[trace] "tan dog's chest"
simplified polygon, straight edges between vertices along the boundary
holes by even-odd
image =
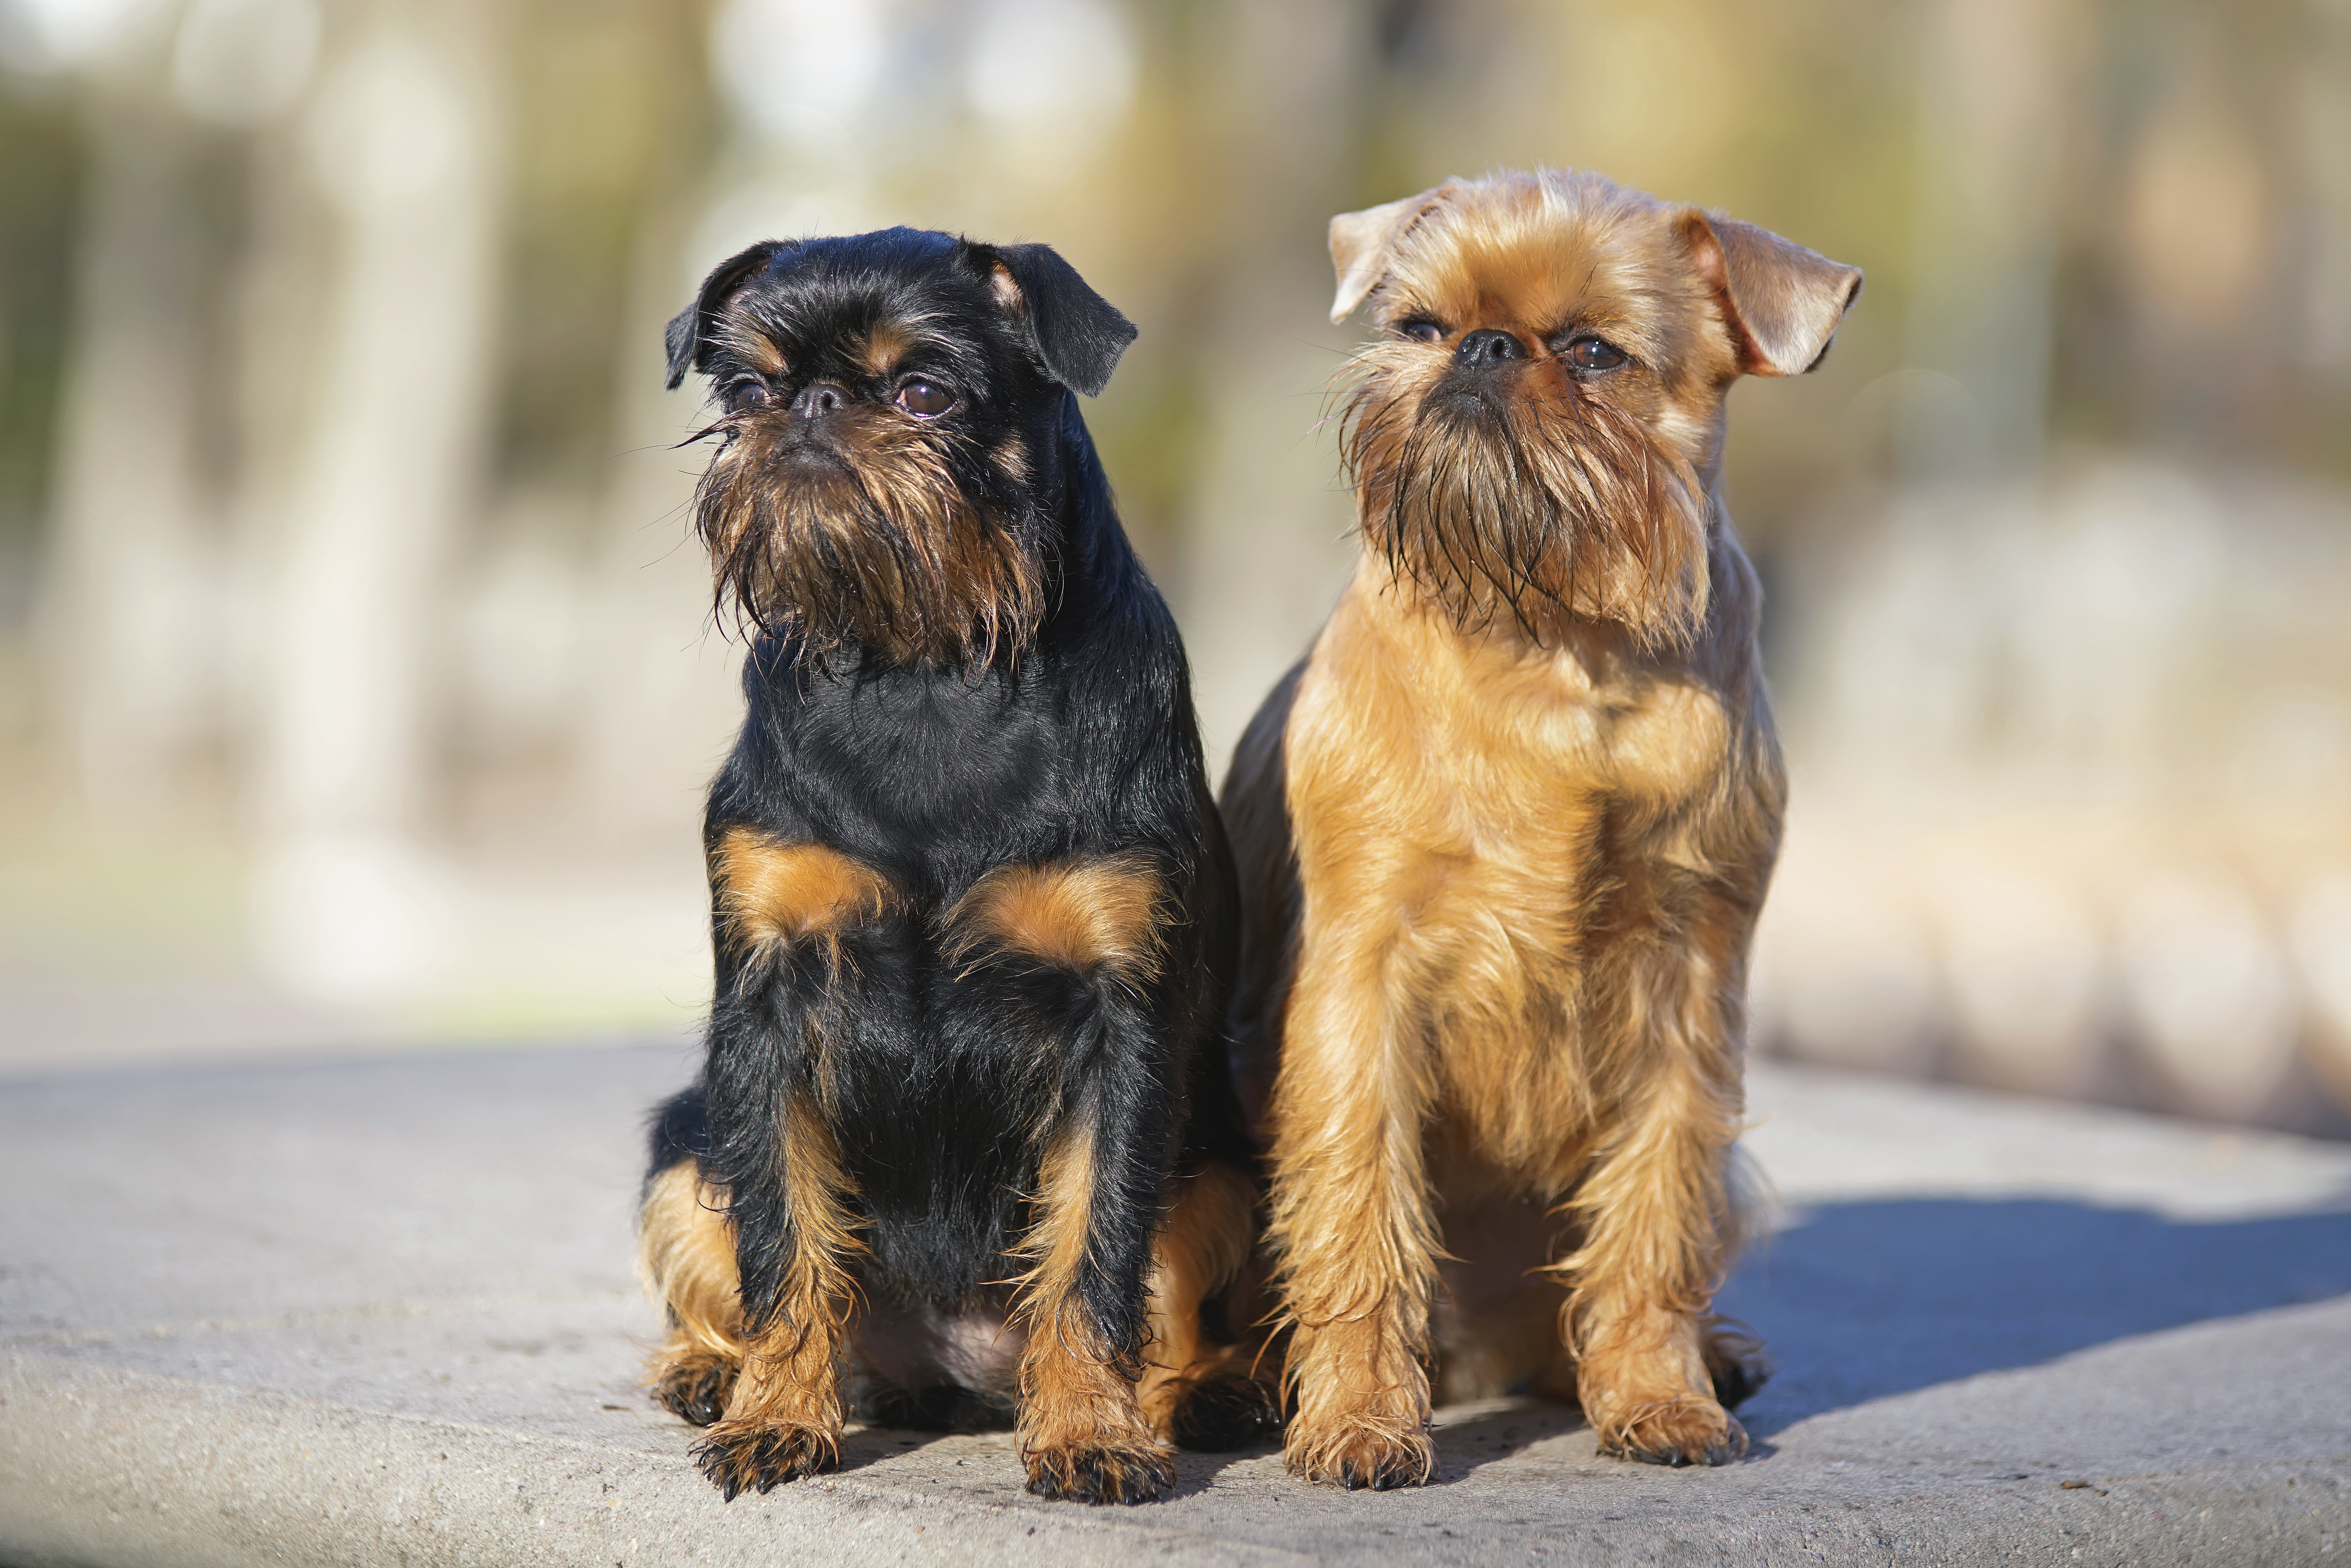
[[[1684,673],[1643,665],[1598,644],[1543,653],[1498,639],[1463,636],[1380,590],[1383,572],[1368,564],[1328,624],[1301,681],[1286,735],[1289,796],[1310,927],[1320,915],[1380,925],[1364,946],[1385,958],[1380,988],[1412,1006],[1420,1071],[1430,1075],[1432,1175],[1442,1186],[1489,1187],[1495,1180],[1550,1197],[1566,1193],[1622,1087],[1625,1068],[1610,1051],[1623,987],[1607,983],[1617,948],[1653,940],[1677,922],[1675,886],[1708,872],[1711,820],[1729,773],[1729,718],[1718,694]]]

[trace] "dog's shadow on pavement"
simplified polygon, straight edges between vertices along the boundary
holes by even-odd
[[[2351,1293],[2351,1210],[2218,1222],[2179,1221],[2141,1211],[2050,1200],[1910,1199],[1820,1206],[1755,1250],[1718,1300],[1719,1309],[1750,1323],[1769,1343],[1778,1375],[1740,1416],[1758,1437],[1815,1414],[1993,1370],[2026,1366],[2132,1335]]]

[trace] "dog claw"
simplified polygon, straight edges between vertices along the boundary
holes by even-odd
[[[835,1469],[839,1461],[837,1439],[814,1428],[793,1427],[757,1427],[720,1424],[691,1454],[727,1502],[753,1489],[763,1494],[791,1479]]]
[[[1704,1422],[1700,1413],[1685,1406],[1668,1415],[1650,1416],[1633,1422],[1622,1432],[1598,1445],[1602,1456],[1672,1468],[1719,1467],[1734,1462],[1747,1453],[1748,1437],[1740,1423],[1725,1412],[1719,1415],[1719,1423]]]
[[[1332,1483],[1347,1490],[1367,1490],[1380,1491],[1426,1483],[1436,1476],[1435,1448],[1425,1435],[1416,1432],[1405,1436],[1357,1430],[1330,1442],[1298,1444],[1293,1427],[1291,1449],[1284,1458],[1291,1472],[1309,1481]]]
[[[715,1358],[675,1365],[663,1373],[652,1389],[655,1402],[691,1425],[700,1427],[711,1427],[721,1420],[737,1375],[734,1365]]]
[[[1047,1448],[1024,1455],[1028,1490],[1040,1497],[1093,1504],[1144,1502],[1164,1495],[1176,1482],[1171,1457],[1156,1448],[1114,1446]]]

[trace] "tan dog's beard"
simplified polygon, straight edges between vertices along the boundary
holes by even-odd
[[[896,663],[986,664],[1027,643],[1043,616],[1044,576],[1037,551],[962,493],[940,452],[920,437],[862,432],[855,458],[817,465],[795,460],[769,428],[741,427],[705,476],[697,494],[697,526],[713,559],[716,602],[722,617],[731,609],[737,626],[798,635],[818,649],[853,643]]]
[[[1621,623],[1646,647],[1684,645],[1704,617],[1707,596],[1704,509],[1698,480],[1687,465],[1658,450],[1633,421],[1597,399],[1492,397],[1471,409],[1456,394],[1395,392],[1378,376],[1360,386],[1350,405],[1344,455],[1359,486],[1366,543],[1467,631],[1510,624],[1539,645],[1558,645],[1572,616]]]

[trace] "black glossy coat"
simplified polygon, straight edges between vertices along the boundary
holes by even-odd
[[[1249,1160],[1228,1074],[1222,1029],[1238,921],[1230,856],[1205,775],[1184,653],[1170,613],[1130,548],[1071,386],[1106,380],[1103,324],[1054,290],[1078,279],[1056,256],[1020,277],[1032,304],[1026,322],[992,307],[985,277],[1018,252],[894,230],[887,235],[772,247],[764,263],[723,267],[672,333],[673,370],[691,361],[722,389],[743,373],[711,330],[726,310],[747,310],[807,341],[800,376],[854,377],[825,347],[864,321],[951,311],[959,340],[943,345],[973,420],[965,482],[1001,507],[1003,480],[987,455],[1017,434],[1032,458],[1019,517],[1043,562],[1048,611],[1030,641],[969,665],[887,662],[853,643],[813,648],[786,627],[758,637],[744,667],[747,722],[708,798],[706,847],[738,825],[832,849],[884,874],[902,895],[896,911],[843,935],[841,964],[813,949],[751,968],[722,941],[702,1082],[662,1109],[653,1131],[654,1173],[691,1153],[732,1197],[747,1322],[771,1314],[795,1248],[775,1155],[785,1104],[815,1090],[812,1025],[830,1051],[829,1123],[855,1187],[867,1246],[860,1283],[874,1302],[955,1311],[1003,1302],[1045,1148],[1073,1125],[1092,1136],[1098,1173],[1081,1298],[1108,1345],[1132,1362],[1144,1343],[1144,1276],[1178,1158]],[[977,879],[998,867],[1134,853],[1149,857],[1172,892],[1162,971],[1142,989],[1013,957],[953,962],[942,953],[942,915]]]

